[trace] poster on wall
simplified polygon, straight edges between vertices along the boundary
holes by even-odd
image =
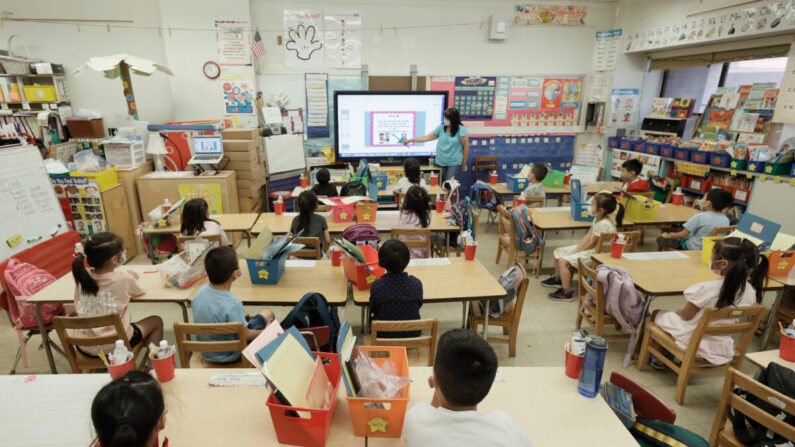
[[[84,238],[99,232],[107,231],[106,221],[100,195],[98,182],[90,181],[85,177],[59,177],[50,179],[59,202],[68,201],[68,205],[62,206],[66,220],[72,224],[74,229]],[[66,213],[68,207],[70,213]]]
[[[615,69],[617,57],[618,43],[622,34],[622,29],[617,29],[613,30],[596,32],[596,40],[593,61],[593,71],[611,71]]]
[[[222,83],[221,82],[224,108],[224,114],[254,114],[255,87],[254,82],[254,76],[250,74],[223,74],[221,77]]]
[[[326,12],[325,17],[325,41],[326,65],[335,68],[361,68],[362,42],[362,21],[361,14],[357,11],[349,12]]]
[[[249,21],[226,21],[216,20],[215,22],[218,58],[218,64],[223,65],[242,66],[251,65],[250,36]]]
[[[613,72],[598,72],[590,75],[590,80],[589,101],[594,102],[607,102],[610,98],[613,76]]]
[[[548,25],[565,26],[584,26],[587,13],[587,6],[539,4],[535,3],[528,3],[526,4],[516,4],[515,7],[513,25],[518,26]]]
[[[325,61],[325,48],[321,27],[323,19],[321,12],[309,10],[284,10],[283,17],[284,33],[285,65],[292,67],[322,66]]]
[[[575,154],[575,164],[595,167],[602,167],[604,160],[604,146],[601,144],[594,144],[591,143],[587,144],[581,144],[580,148]]]
[[[639,93],[639,89],[613,89],[611,96],[611,106],[610,117],[608,121],[608,127],[632,127],[635,122],[640,97]]]
[[[329,113],[328,74],[324,73],[305,73],[305,83],[307,107],[307,117],[306,121],[308,138],[325,138],[330,136]]]
[[[470,76],[466,77],[436,76],[429,79],[428,90],[449,92],[447,105],[457,107],[461,113],[463,120],[471,133],[546,131],[569,131],[578,124],[579,111],[582,101],[583,76]]]
[[[210,214],[219,214],[223,213],[222,193],[221,184],[217,183],[199,184],[180,183],[178,186],[178,190],[180,197],[189,200],[196,198],[203,198],[207,203]]]
[[[795,123],[795,41],[790,47],[788,60],[780,86],[779,94],[776,102],[774,114],[772,121],[780,123]]]

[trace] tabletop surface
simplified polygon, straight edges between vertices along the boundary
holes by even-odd
[[[613,191],[620,190],[623,182],[611,181],[604,181],[588,184],[588,194],[595,194],[603,190]],[[516,192],[509,189],[506,183],[502,182],[494,185],[490,185],[495,192],[500,195],[505,195],[518,194],[521,192]],[[545,187],[545,193],[554,195],[561,194],[570,194],[571,190],[569,185],[564,185],[561,187]]]
[[[533,222],[536,227],[542,230],[573,229],[585,229],[591,226],[593,222],[576,221],[572,218],[570,208],[565,206],[566,209],[548,208],[531,208]]]
[[[505,381],[495,381],[488,395],[478,406],[478,411],[485,412],[497,409],[507,412],[528,435],[536,446],[580,445],[586,436],[589,446],[637,446],[636,442],[601,397],[587,398],[577,393],[577,381],[566,377],[562,367],[501,367],[500,372]],[[164,433],[172,445],[239,445],[278,446],[271,417],[265,402],[268,393],[260,387],[211,387],[208,383],[211,376],[217,373],[246,372],[255,370],[205,369],[177,369],[175,379],[162,384],[168,415]],[[6,405],[0,406],[0,432],[4,433],[4,443],[20,447],[50,445],[85,447],[91,443],[90,404],[97,391],[111,380],[107,374],[30,375],[0,376],[0,391]],[[340,385],[337,396],[337,404],[326,446],[364,446],[364,438],[353,437],[347,401]],[[418,402],[431,400],[432,392],[427,379],[431,372],[430,367],[411,367],[410,373],[413,380],[409,408]],[[369,438],[371,445],[401,445],[402,440]],[[50,430],[41,430],[37,420],[50,422]],[[576,413],[576,423],[571,422]]]
[[[265,226],[270,229],[273,234],[283,234],[289,232],[292,221],[298,214],[294,212],[277,215],[274,213],[262,213],[257,221],[252,227],[251,232],[256,234],[261,233]],[[394,228],[400,227],[400,215],[398,210],[377,210],[376,217],[374,225],[379,232],[387,232]],[[431,221],[429,228],[432,232],[440,231],[443,232],[450,232],[460,230],[458,226],[447,224],[448,220],[444,218],[444,214],[437,213],[433,209],[430,213]],[[325,217],[331,233],[341,233],[350,226],[356,224],[356,222],[350,222],[336,223],[332,221],[330,213],[326,212],[316,213]]]
[[[478,298],[499,298],[507,295],[504,289],[479,260],[468,261],[461,257],[450,257],[450,265],[409,266],[405,271],[421,280],[423,287],[423,298],[424,302],[466,301]],[[369,303],[370,290],[359,290],[353,286],[353,295],[355,304],[364,305]]]
[[[433,186],[429,186],[429,195],[431,200],[437,195],[445,196],[447,192],[444,188],[437,184]],[[379,190],[378,195],[380,197],[390,197],[394,195],[393,192],[394,185],[387,185],[386,189],[382,190]],[[304,188],[299,186],[294,188],[291,194],[291,197],[295,198],[299,196],[303,191],[311,189],[310,187]]]
[[[779,356],[779,349],[762,351],[751,353],[746,353],[745,357],[754,364],[762,368],[766,368],[770,362],[774,362],[786,367],[795,370],[795,362],[788,361],[783,359]]]
[[[772,275],[768,277],[774,281],[786,286],[795,287],[795,275]]]
[[[662,204],[659,209],[653,221],[645,222],[634,221],[629,218],[625,219],[625,223],[633,223],[637,225],[649,225],[670,224],[683,223],[687,221],[692,217],[701,212],[693,208],[682,205],[666,204]]]
[[[234,214],[225,214],[211,215],[210,218],[219,222],[223,229],[227,231],[249,231],[256,221],[259,213],[236,213]],[[145,226],[144,233],[166,233],[171,234],[180,232],[180,226],[176,225],[163,227],[153,228],[151,223]]]

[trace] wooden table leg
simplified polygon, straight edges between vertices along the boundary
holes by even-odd
[[[51,373],[53,374],[57,374],[57,371],[52,352],[50,344],[49,335],[44,322],[41,312],[41,307],[43,303],[37,301],[35,309],[35,313],[38,324],[43,346],[44,346]]]
[[[540,248],[539,259],[538,257],[537,264],[536,273],[535,275],[537,279],[540,275],[541,270],[543,265],[543,262],[545,246],[547,242],[544,231],[540,230],[541,235],[541,239],[545,242],[544,243]]]
[[[764,333],[762,337],[761,344],[761,350],[765,350],[770,341],[771,338],[774,331],[774,327],[776,322],[778,310],[779,310],[785,289],[783,288],[778,291],[775,299],[771,308]]]

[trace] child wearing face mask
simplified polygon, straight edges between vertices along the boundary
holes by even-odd
[[[631,159],[623,162],[620,168],[624,182],[621,189],[623,193],[644,192],[650,192],[650,183],[640,177],[643,165],[638,159]]]
[[[768,258],[761,254],[755,244],[745,239],[731,237],[716,242],[711,256],[710,267],[717,278],[711,281],[694,284],[683,292],[687,302],[684,307],[676,311],[655,310],[652,314],[651,321],[673,337],[679,347],[687,349],[690,338],[698,325],[705,308],[748,307],[762,302],[762,294],[768,271]],[[732,360],[734,355],[734,342],[730,335],[709,335],[702,338],[697,354],[714,365],[725,364]],[[664,364],[658,359],[650,357],[649,364],[656,369],[664,369]],[[720,321],[720,323],[730,323],[733,321]]]
[[[145,346],[151,342],[157,344],[163,337],[163,322],[159,316],[150,316],[132,324],[128,307],[131,299],[146,293],[137,281],[138,277],[134,271],[116,271],[116,267],[123,265],[126,260],[126,249],[123,249],[123,241],[119,236],[109,232],[101,232],[87,238],[82,253],[75,257],[72,264],[72,271],[76,284],[74,300],[78,316],[94,316],[115,313],[119,314],[131,347],[143,342]],[[111,327],[76,330],[76,337],[99,337],[113,334],[115,329]],[[96,356],[100,348],[107,353],[112,352],[114,344],[79,348],[85,355]]]

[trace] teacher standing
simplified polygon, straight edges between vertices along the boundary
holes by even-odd
[[[405,140],[404,144],[432,141],[438,139],[436,150],[436,165],[442,169],[442,181],[454,179],[460,170],[466,171],[466,162],[468,158],[469,147],[468,132],[461,122],[459,111],[456,108],[452,107],[444,111],[444,123],[425,136],[417,138]]]

